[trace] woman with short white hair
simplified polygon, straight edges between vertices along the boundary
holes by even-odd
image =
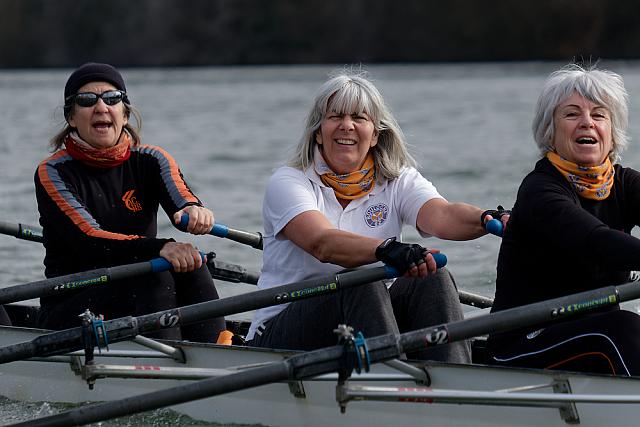
[[[552,73],[546,81],[537,104],[532,128],[541,156],[534,169],[522,182],[501,247],[498,262],[494,312],[628,281],[632,270],[640,270],[640,240],[630,234],[632,229],[640,223],[640,173],[616,163],[628,142],[628,95],[621,76],[613,72],[572,64]],[[640,375],[640,316],[616,307],[583,316],[575,315],[561,322],[492,335],[488,341],[489,362],[504,365],[628,375]]]

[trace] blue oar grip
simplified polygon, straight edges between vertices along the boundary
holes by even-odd
[[[178,226],[179,229],[186,232],[188,224],[189,220],[189,215],[187,214],[183,214],[181,217],[180,222]]]
[[[171,263],[164,258],[160,257],[161,258],[156,258],[149,261],[151,265],[152,271],[154,273],[162,272],[171,270],[173,268]]]
[[[442,253],[431,253],[436,263],[437,268],[439,268],[444,267],[447,263],[447,256]]]
[[[220,224],[214,224],[211,231],[208,233],[218,237],[226,238],[229,232],[229,230],[227,226]]]
[[[436,263],[437,268],[443,268],[447,263],[447,258],[445,254],[439,253],[431,253]],[[397,269],[388,265],[385,265],[385,272],[388,279],[399,277],[401,275]]]
[[[398,270],[393,267],[389,266],[390,265],[385,265],[384,268],[385,268],[386,278],[389,279],[395,278],[400,276],[400,274]]]
[[[227,226],[222,224],[214,224],[212,228],[209,232],[209,234],[219,237],[225,238],[228,236],[229,230]],[[183,231],[186,231],[189,221],[189,215],[185,213],[182,216],[178,228]]]
[[[173,270],[172,264],[163,257],[159,257],[151,260],[149,262],[151,266],[151,272],[155,273]],[[200,250],[200,256],[204,264],[206,258],[206,254]]]
[[[497,219],[492,219],[486,223],[485,227],[487,231],[488,232],[497,236],[502,237],[503,233],[503,225],[501,221]]]

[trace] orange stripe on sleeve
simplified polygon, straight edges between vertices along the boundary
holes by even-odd
[[[173,182],[181,197],[185,199],[188,202],[199,203],[199,201],[192,193],[187,187],[185,182],[181,176],[180,177],[179,168],[176,162],[170,154],[159,146],[154,146],[146,145],[143,147],[152,149],[157,151],[163,155],[169,163],[170,169],[170,175]]]
[[[132,240],[139,239],[140,236],[109,232],[102,230],[94,220],[95,226],[73,206],[59,191],[54,181],[50,176],[48,168],[54,168],[48,163],[63,156],[68,155],[65,150],[61,150],[43,161],[38,167],[38,176],[42,185],[49,196],[62,212],[85,234],[92,237],[116,240]],[[91,218],[88,212],[85,211],[87,217]],[[79,201],[76,200],[79,206],[82,206]]]

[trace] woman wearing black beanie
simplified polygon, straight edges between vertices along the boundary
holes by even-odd
[[[189,215],[188,233],[205,234],[213,227],[213,215],[190,190],[173,158],[160,147],[141,145],[139,136],[140,116],[130,103],[122,75],[110,64],[87,63],[75,70],[69,77],[64,89],[64,105],[65,127],[50,140],[54,153],[38,166],[35,176],[36,193],[46,252],[44,263],[46,277],[54,277],[99,268],[144,261],[159,257],[167,259],[173,265],[173,272],[155,273],[141,278],[73,291],[57,296],[41,298],[40,326],[50,329],[64,329],[79,325],[78,316],[87,309],[108,319],[149,313],[219,298],[213,281],[196,248],[190,244],[157,237],[157,212],[160,205],[177,225],[184,213]],[[218,318],[182,327],[164,330],[155,335],[163,338],[186,339],[193,341],[214,342],[224,327],[224,318]],[[136,127],[130,123],[131,116],[135,117]]]

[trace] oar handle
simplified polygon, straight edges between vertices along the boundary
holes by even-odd
[[[230,228],[223,224],[215,223],[208,234],[223,238],[226,238],[240,243],[245,244],[257,249],[263,249],[263,238],[261,233],[257,232],[249,232]],[[181,231],[186,231],[189,220],[189,214],[183,214],[178,227]]]
[[[445,254],[441,253],[431,253],[436,263],[437,268],[441,268],[447,265],[447,258]]]
[[[148,261],[106,268],[102,268],[89,271],[71,274],[4,288],[0,288],[0,304],[20,301],[57,294],[72,290],[82,289],[91,286],[97,286],[119,280],[140,276],[145,274],[162,272],[172,270],[173,266],[165,258],[157,258]],[[201,252],[201,256],[204,262],[205,254]]]
[[[398,276],[399,272],[387,266],[354,270],[323,277],[260,290],[254,292],[167,310],[135,317],[118,318],[104,323],[109,335],[109,342],[113,343],[129,339],[137,335],[181,324],[187,324],[211,318],[258,309],[334,292],[344,289]],[[54,355],[77,350],[83,347],[82,328],[78,327],[43,335],[29,342],[0,347],[0,364],[18,360],[29,357]],[[441,254],[435,254],[440,266],[447,259]]]
[[[497,236],[502,237],[503,235],[503,226],[501,221],[497,219],[492,219],[486,223],[485,226],[486,231]]]
[[[441,253],[431,253],[436,263],[437,268],[441,268],[447,265],[447,258],[445,254]],[[401,276],[401,275],[396,268],[386,265],[385,264],[385,268],[387,279],[395,278]]]
[[[151,267],[151,272],[155,273],[160,272],[168,271],[173,269],[172,264],[163,257],[159,257],[148,261]],[[203,264],[206,260],[206,254],[200,250],[200,254]]]

